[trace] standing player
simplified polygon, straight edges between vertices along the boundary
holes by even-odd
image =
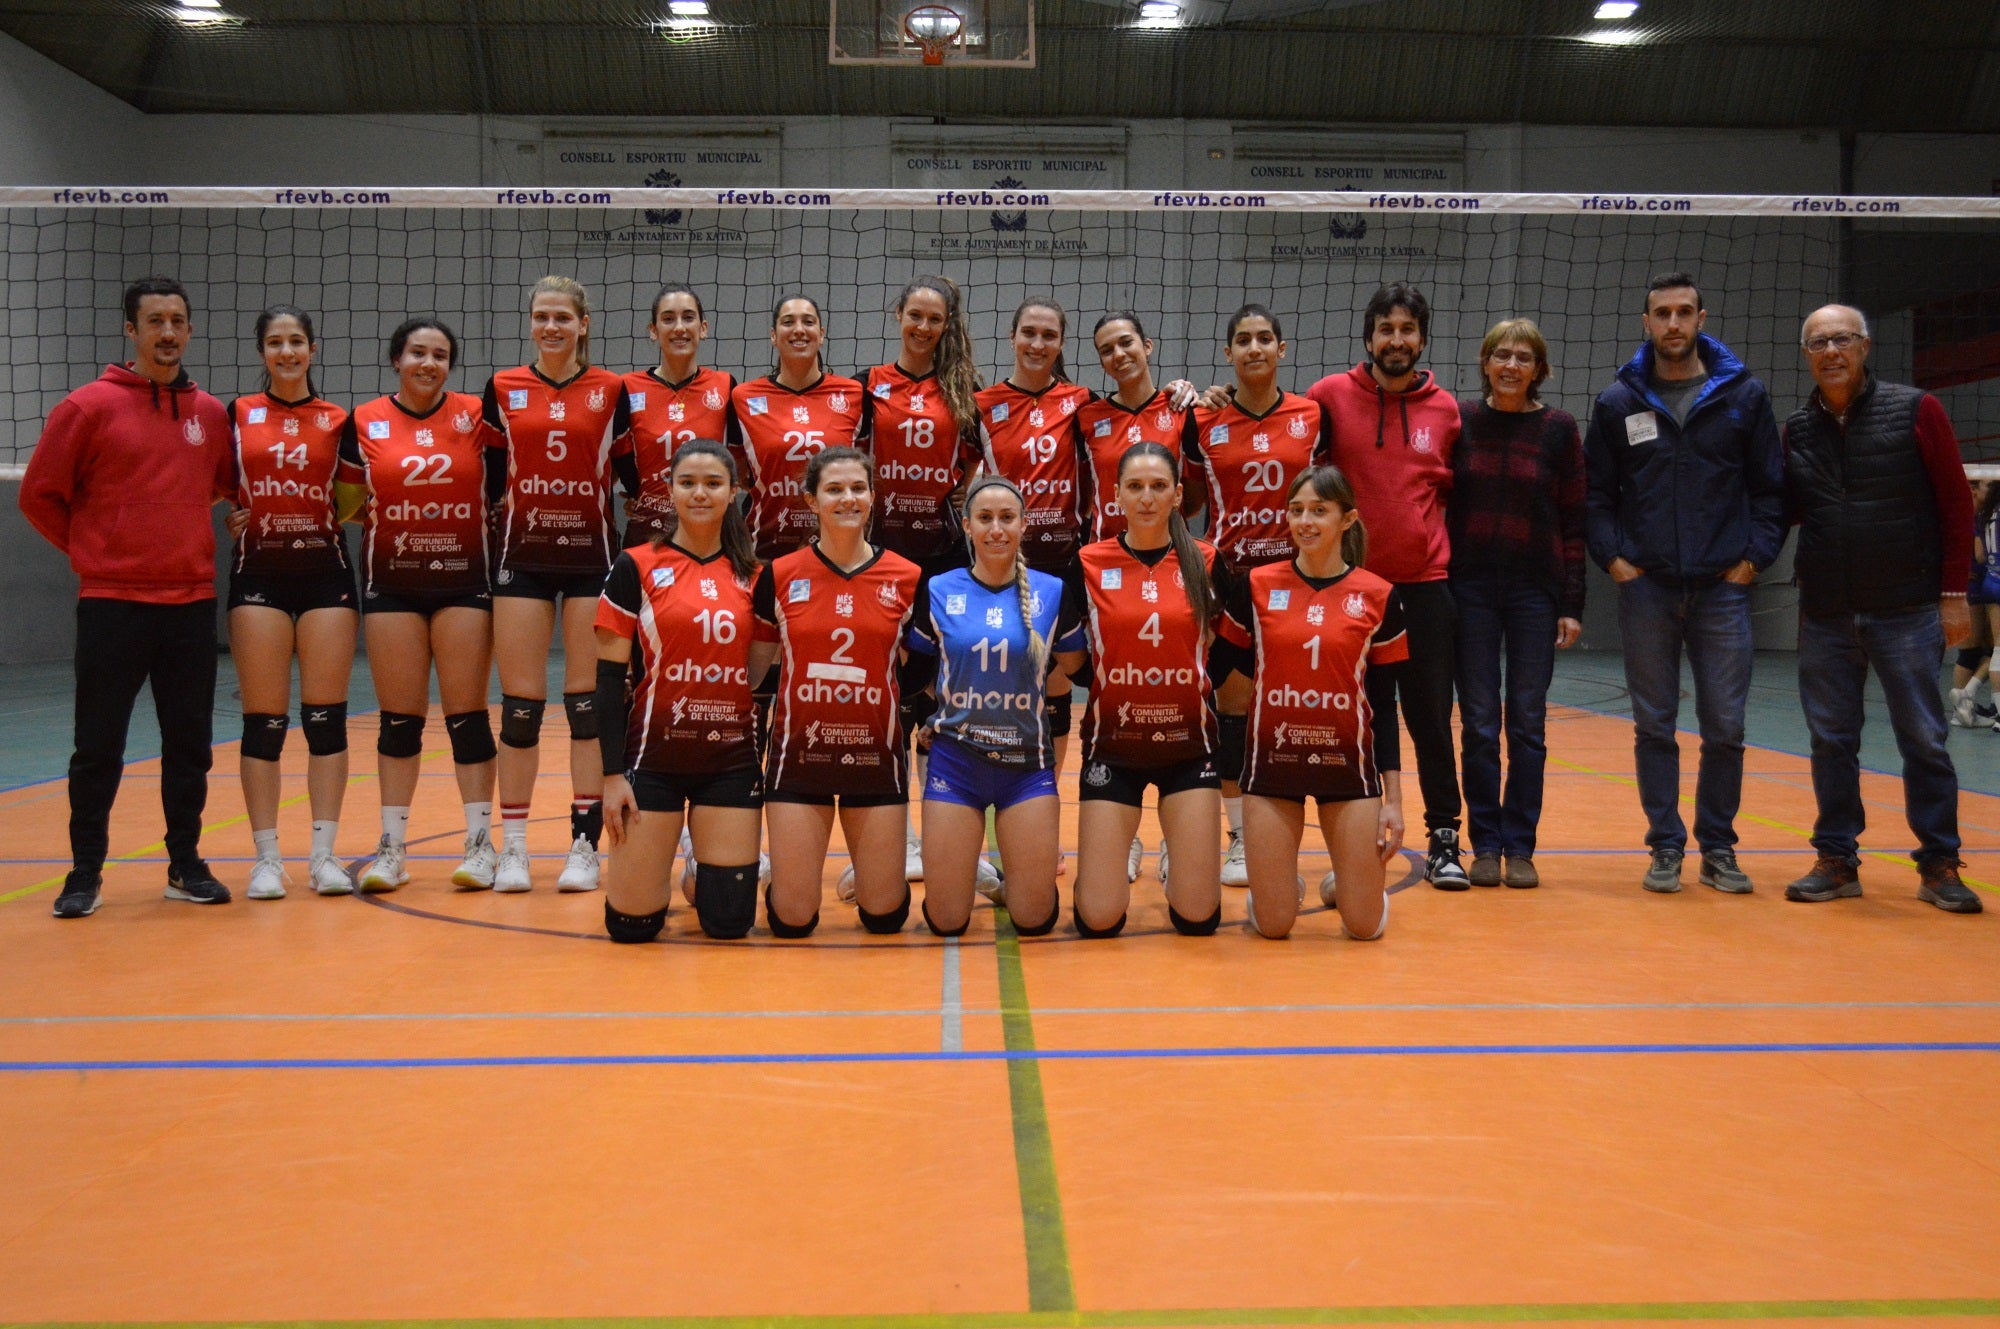
[[[735,380],[726,372],[700,365],[700,349],[710,330],[699,296],[687,287],[668,285],[655,297],[647,332],[659,349],[659,366],[630,372],[622,376],[630,415],[633,453],[639,480],[638,493],[627,493],[624,544],[635,545],[671,532],[674,519],[669,472],[672,455],[678,447],[699,437],[725,442],[741,473],[743,465],[742,442],[730,405]]]
[[[1160,442],[1142,441],[1129,447],[1114,477],[1125,532],[1084,547],[1079,557],[1077,597],[1087,606],[1091,669],[1089,704],[1084,719],[1074,923],[1083,937],[1114,937],[1124,926],[1131,891],[1116,849],[1135,835],[1147,784],[1158,789],[1158,813],[1165,837],[1161,857],[1171,923],[1183,935],[1212,935],[1219,921],[1217,727],[1206,657],[1211,623],[1218,601],[1213,578],[1219,574],[1215,548],[1191,536],[1179,510],[1183,496],[1177,459]],[[1170,847],[1179,869],[1168,882],[1163,869]]]
[[[353,883],[333,852],[348,774],[347,693],[359,625],[355,579],[335,510],[334,491],[346,411],[318,397],[310,374],[317,349],[311,316],[289,305],[265,309],[256,320],[255,338],[265,369],[265,390],[233,401],[229,409],[237,468],[237,507],[229,522],[237,537],[229,586],[229,637],[242,695],[244,725],[239,769],[257,857],[245,893],[250,899],[282,899],[288,879],[278,845],[279,762],[287,733],[292,661],[297,654],[301,683],[301,724],[308,747],[307,784],[313,825],[308,880],[320,894],[348,894]]]
[[[1368,941],[1381,937],[1388,921],[1383,866],[1398,853],[1403,831],[1396,735],[1372,730],[1372,709],[1393,696],[1393,680],[1381,668],[1407,657],[1400,610],[1390,585],[1361,567],[1367,545],[1351,486],[1333,466],[1317,466],[1295,478],[1285,495],[1288,528],[1297,551],[1294,559],[1260,565],[1234,587],[1221,629],[1229,668],[1252,677],[1255,692],[1243,779],[1252,924],[1264,937],[1281,938],[1290,932],[1303,891],[1296,874],[1307,797],[1316,800],[1321,831],[1334,867],[1321,882],[1321,901],[1338,910],[1347,935]]]
[[[1296,477],[1328,459],[1332,429],[1325,409],[1307,398],[1280,389],[1275,378],[1287,349],[1278,320],[1266,307],[1250,303],[1237,310],[1226,326],[1223,354],[1235,375],[1225,403],[1194,410],[1186,445],[1190,465],[1199,468],[1195,485],[1210,506],[1209,527],[1224,565],[1239,578],[1255,567],[1289,559],[1293,553],[1284,498]],[[1250,882],[1243,844],[1243,816],[1239,775],[1242,770],[1251,690],[1246,675],[1223,680],[1216,696],[1220,719],[1219,769],[1230,841],[1221,868],[1222,885],[1243,887]]]
[[[495,746],[486,697],[492,638],[485,464],[497,438],[481,419],[480,399],[445,388],[460,347],[454,332],[435,318],[405,320],[391,335],[388,360],[399,376],[399,391],[356,407],[343,429],[337,499],[343,520],[363,513],[363,608],[368,660],[380,706],[379,773],[383,833],[374,860],[359,878],[363,892],[390,891],[407,882],[405,848],[410,806],[417,784],[433,661],[466,819],[465,861],[453,872],[453,883],[464,890],[492,887],[497,856],[490,842]]]
[[[971,551],[972,565],[928,578],[920,589],[908,643],[914,651],[936,657],[938,710],[933,722],[923,821],[926,895],[924,919],[936,936],[961,936],[967,929],[990,810],[1008,875],[1006,904],[1021,935],[1043,935],[1054,928],[1060,908],[1055,885],[1060,821],[1054,773],[1055,750],[1044,703],[1051,668],[1074,669],[1082,664],[1080,609],[1055,577],[1030,569],[1022,555],[1027,508],[1013,482],[994,475],[973,481],[964,504],[964,527]]]
[[[978,463],[979,382],[960,291],[950,278],[920,275],[903,289],[894,306],[901,343],[896,360],[867,371],[859,445],[874,456],[874,544],[904,557],[929,574],[964,565],[966,556],[955,500]],[[901,680],[901,724],[906,737],[921,728],[935,710],[935,700],[912,675]],[[923,876],[921,846],[913,826],[906,831],[905,881],[921,881]],[[925,755],[918,751],[915,756],[916,784],[923,784]]]
[[[750,525],[759,559],[766,562],[805,545],[815,532],[814,519],[804,497],[803,472],[811,458],[826,447],[853,445],[863,410],[863,389],[856,380],[826,373],[823,364],[825,330],[818,305],[809,297],[794,294],[779,301],[770,336],[779,361],[771,374],[736,386],[731,398],[749,463]]]
[[[602,785],[593,750],[599,729],[594,700],[594,623],[598,595],[617,544],[610,494],[614,460],[628,495],[640,489],[631,456],[630,415],[621,377],[589,362],[590,313],[586,289],[566,276],[541,278],[531,294],[530,327],[536,363],[496,373],[485,388],[484,418],[504,439],[490,462],[500,508],[501,543],[494,583],[494,640],[502,698],[499,779],[503,840],[493,885],[496,891],[519,892],[532,889],[526,830],[539,766],[539,742],[547,688],[548,658],[560,611],[564,652],[563,702],[571,740],[569,756],[573,787],[570,852],[556,885],[564,892],[598,888]]]
[[[857,449],[842,447],[820,452],[808,463],[803,483],[820,532],[811,544],[765,565],[753,594],[758,640],[780,643],[781,674],[773,713],[766,769],[771,878],[766,900],[767,923],[777,937],[805,937],[817,926],[822,876],[837,803],[850,859],[836,892],[855,901],[864,927],[871,933],[897,933],[907,919],[911,897],[901,850],[907,821],[908,783],[896,680],[903,636],[921,574],[916,564],[865,539],[874,506],[869,458]]]
[[[692,830],[696,913],[704,934],[716,939],[741,939],[754,925],[762,792],[750,681],[767,670],[774,647],[752,641],[752,588],[758,569],[747,527],[738,507],[735,468],[724,446],[712,440],[693,440],[676,450],[671,472],[677,521],[674,533],[620,553],[605,583],[596,624],[600,759],[605,785],[606,822],[614,852],[605,903],[606,930],[615,943],[652,941],[664,927],[669,905],[668,874],[685,817]]]
[[[1118,476],[1122,463],[1130,448],[1141,442],[1157,443],[1168,453],[1178,474],[1190,412],[1176,408],[1169,390],[1156,388],[1150,364],[1155,347],[1136,314],[1122,311],[1106,314],[1096,325],[1092,336],[1102,367],[1116,387],[1111,397],[1095,397],[1078,411],[1078,429],[1088,463],[1091,540],[1110,540],[1125,530]]]

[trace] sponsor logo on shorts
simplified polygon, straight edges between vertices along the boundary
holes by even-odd
[[[1111,772],[1106,764],[1093,762],[1086,767],[1083,776],[1084,783],[1094,788],[1102,787],[1110,782]]]

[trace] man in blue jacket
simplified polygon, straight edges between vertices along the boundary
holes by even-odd
[[[1646,342],[1596,400],[1585,441],[1588,484],[1587,539],[1590,554],[1617,582],[1625,671],[1635,722],[1635,759],[1651,863],[1641,885],[1651,892],[1679,892],[1688,833],[1678,808],[1680,757],[1676,734],[1682,648],[1693,672],[1701,748],[1694,820],[1702,883],[1732,895],[1750,893],[1753,883],[1736,863],[1734,819],[1741,799],[1745,708],[1753,659],[1749,593],[1760,571],[1777,559],[1785,533],[1783,449],[1766,389],[1725,345],[1701,331],[1707,315],[1694,277],[1674,271],[1649,282],[1643,320]]]

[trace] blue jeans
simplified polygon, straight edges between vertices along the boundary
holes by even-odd
[[[1914,611],[1800,618],[1799,679],[1801,700],[1811,736],[1811,773],[1818,810],[1812,843],[1819,854],[1856,862],[1865,819],[1860,787],[1859,746],[1864,717],[1864,681],[1872,665],[1882,686],[1902,763],[1907,822],[1918,840],[1915,860],[1956,862],[1960,846],[1957,824],[1958,785],[1947,747],[1947,719],[1936,681],[1945,641],[1936,609],[1929,607]]]
[[[1463,792],[1473,852],[1495,852],[1514,857],[1532,857],[1543,800],[1546,747],[1546,698],[1553,674],[1559,608],[1555,595],[1540,585],[1488,576],[1454,577],[1450,584],[1458,609],[1456,676],[1462,735]],[[1506,738],[1506,779],[1503,798],[1500,736],[1504,722]],[[1502,696],[1502,656],[1506,662],[1504,712]]]
[[[1688,836],[1679,808],[1680,754],[1676,731],[1680,697],[1680,662],[1684,646],[1694,679],[1696,710],[1701,742],[1695,801],[1695,839],[1703,851],[1733,848],[1737,838],[1732,824],[1741,800],[1745,712],[1753,659],[1748,588],[1718,579],[1679,583],[1646,574],[1618,586],[1619,614],[1626,679],[1635,722],[1635,765],[1642,806],[1649,822],[1648,849],[1685,851]]]

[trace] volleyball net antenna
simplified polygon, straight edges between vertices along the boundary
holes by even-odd
[[[267,304],[294,303],[314,315],[320,344],[316,381],[327,398],[346,404],[394,390],[384,340],[408,314],[439,315],[464,339],[453,386],[475,392],[494,369],[527,360],[527,289],[544,274],[573,275],[592,292],[592,358],[618,370],[658,363],[644,324],[661,286],[686,283],[701,295],[713,330],[702,361],[746,377],[772,366],[769,332],[777,300],[794,292],[812,295],[826,314],[828,366],[849,373],[896,356],[893,300],[913,275],[941,272],[962,286],[984,379],[995,382],[1012,368],[1005,337],[1015,308],[1029,296],[1053,298],[1068,312],[1070,376],[1107,390],[1088,338],[1104,312],[1132,310],[1155,340],[1155,379],[1227,380],[1219,351],[1226,318],[1244,302],[1272,308],[1290,345],[1280,382],[1296,390],[1362,359],[1360,310],[1384,281],[1410,281],[1435,310],[1425,363],[1452,392],[1477,393],[1479,341],[1499,319],[1531,317],[1547,336],[1553,372],[1542,397],[1580,417],[1640,342],[1644,287],[1654,274],[1684,269],[1700,282],[1711,332],[1768,384],[1781,420],[1812,390],[1799,336],[1804,315],[1832,300],[1860,306],[1870,319],[1877,373],[1935,391],[1950,411],[1968,462],[2000,465],[2000,199],[1796,197],[972,190],[745,189],[520,189],[0,188],[7,391],[0,405],[0,478],[18,479],[52,406],[126,353],[119,302],[126,282],[160,272],[189,287],[196,333],[185,362],[197,382],[224,399],[262,386],[252,324]]]

